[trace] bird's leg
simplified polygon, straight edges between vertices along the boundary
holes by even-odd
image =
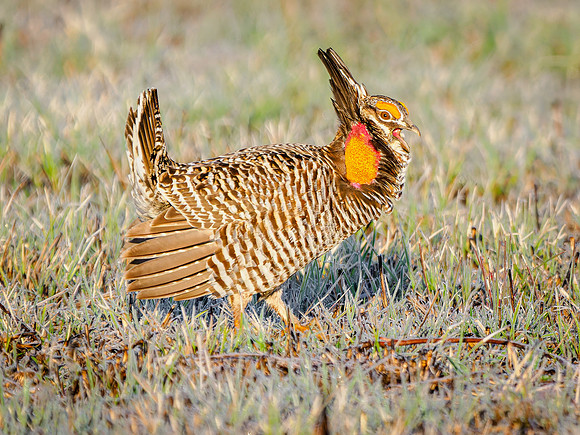
[[[309,325],[304,325],[300,324],[298,319],[287,306],[282,299],[282,290],[278,290],[271,293],[263,299],[268,305],[268,306],[276,312],[286,325],[290,324],[295,330],[302,332],[309,330]]]
[[[239,293],[234,293],[228,297],[234,320],[234,326],[237,331],[241,327],[242,316],[247,305],[251,299],[252,295],[250,295]]]

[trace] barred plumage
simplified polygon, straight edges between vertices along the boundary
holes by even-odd
[[[172,297],[177,300],[194,298],[206,295],[217,297],[229,296],[237,326],[244,308],[253,294],[260,294],[285,322],[296,320],[286,307],[276,289],[294,273],[373,220],[392,209],[392,201],[400,197],[410,156],[408,147],[401,134],[401,129],[418,130],[408,119],[408,111],[402,103],[385,96],[369,96],[365,88],[356,82],[340,58],[332,49],[319,50],[319,56],[327,68],[334,97],[333,103],[340,122],[338,132],[330,145],[323,147],[299,144],[277,144],[244,149],[217,158],[186,164],[176,163],[168,157],[164,140],[156,89],[143,91],[138,100],[136,113],[130,109],[125,133],[131,170],[132,193],[142,222],[129,229],[122,257],[127,259],[126,277],[129,291],[138,291],[138,298]]]

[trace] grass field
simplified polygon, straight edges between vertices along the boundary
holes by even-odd
[[[580,37],[580,8],[576,1],[422,2],[287,1],[142,2],[9,1],[0,9],[0,433],[130,432],[251,433],[574,432],[580,423],[580,263]],[[225,301],[205,299],[184,303],[135,301],[126,296],[119,257],[123,232],[137,216],[129,193],[123,133],[128,108],[144,88],[157,86],[171,156],[185,162],[249,146],[280,142],[328,143],[337,128],[326,73],[315,52],[332,45],[371,93],[386,94],[405,102],[423,137],[407,137],[414,153],[404,194],[394,211],[296,275],[285,286],[285,298],[296,313],[305,313],[317,323],[317,333],[291,334],[259,302],[250,304],[242,330],[234,332]],[[459,339],[427,343],[410,338]]]

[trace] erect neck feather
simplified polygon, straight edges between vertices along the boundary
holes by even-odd
[[[364,124],[358,123],[353,125],[345,140],[344,149],[346,172],[346,177],[353,187],[359,188],[364,184],[371,184],[377,176],[380,158],[380,153],[373,145],[370,134]]]

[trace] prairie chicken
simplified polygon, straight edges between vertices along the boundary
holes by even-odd
[[[137,291],[140,299],[172,297],[177,301],[208,295],[219,298],[228,296],[236,327],[240,326],[241,316],[252,295],[257,294],[286,322],[297,324],[296,318],[285,305],[277,288],[297,271],[381,215],[392,211],[393,201],[401,196],[411,151],[403,137],[402,130],[420,131],[411,121],[406,105],[389,97],[369,94],[364,86],[356,82],[339,56],[330,48],[317,51],[329,74],[339,126],[334,140],[325,147],[300,144],[276,144],[243,149],[216,158],[185,164],[177,163],[167,156],[156,89],[145,90],[139,97],[136,110],[130,109],[125,129],[131,173],[132,193],[141,221],[128,230],[122,257],[127,260],[125,276],[128,282],[128,291]]]

